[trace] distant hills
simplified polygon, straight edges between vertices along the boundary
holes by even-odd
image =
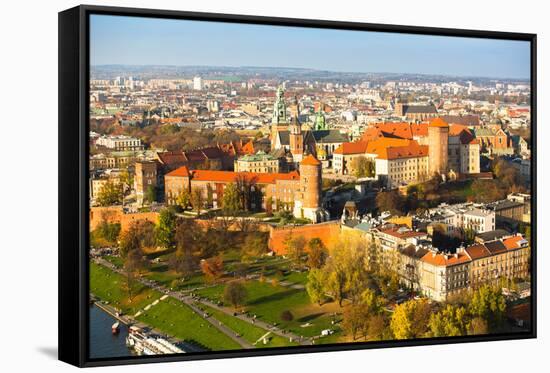
[[[255,78],[264,79],[287,80],[336,81],[344,83],[353,83],[367,80],[372,82],[397,80],[395,81],[428,82],[439,83],[452,81],[461,82],[471,81],[476,84],[493,82],[512,83],[526,83],[530,80],[512,79],[497,79],[493,78],[457,76],[395,73],[377,73],[341,72],[303,68],[283,67],[269,67],[247,66],[232,67],[228,66],[185,66],[163,65],[93,65],[90,70],[91,79],[113,79],[117,77],[126,77],[130,76],[140,79],[163,79],[190,78],[199,75],[205,79],[215,79],[231,77],[233,81],[244,81]]]

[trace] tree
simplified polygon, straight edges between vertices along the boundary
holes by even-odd
[[[326,284],[326,289],[338,303],[341,308],[342,304],[345,297],[345,292],[346,280],[345,273],[340,270],[333,270],[328,273]]]
[[[119,179],[123,187],[123,192],[125,196],[132,188],[134,184],[134,182],[133,173],[129,173],[128,168],[124,168],[120,174]]]
[[[203,208],[204,204],[204,200],[202,190],[199,188],[193,188],[191,194],[191,203],[194,210],[200,215],[201,209]]]
[[[475,202],[484,203],[490,202],[501,199],[505,196],[503,193],[498,187],[494,180],[489,180],[477,179],[472,182],[471,188],[473,197]]]
[[[352,304],[347,307],[344,311],[343,316],[343,328],[347,333],[352,335],[353,340],[357,340],[356,339],[359,334],[364,337],[368,329],[368,313],[367,309],[364,305],[360,304]]]
[[[483,285],[474,292],[469,307],[469,311],[472,316],[481,318],[485,320],[491,328],[497,327],[504,319],[506,308],[506,301],[501,289],[495,289],[488,285]]]
[[[380,212],[388,211],[392,214],[400,214],[402,210],[403,204],[402,197],[395,191],[382,191],[377,194],[376,199],[376,206]]]
[[[394,335],[395,339],[408,339],[424,337],[428,330],[428,323],[431,311],[431,309],[426,299],[421,299],[419,300],[410,300],[399,305],[395,309],[390,322],[390,327]]]
[[[363,156],[353,158],[351,163],[351,167],[354,171],[354,175],[359,178],[363,178],[366,177],[371,178],[375,176],[375,166],[374,162],[370,160]]]
[[[228,283],[225,287],[224,292],[224,300],[235,308],[243,304],[247,296],[247,291],[243,284],[240,282],[233,281]]]
[[[455,306],[448,303],[444,309],[437,313],[431,315],[429,322],[430,336],[435,337],[458,336],[466,335],[467,324],[466,317],[466,309],[461,306]]]
[[[386,320],[382,314],[376,314],[370,316],[368,320],[368,328],[367,333],[370,339],[375,341],[382,340],[384,336],[386,329]]]
[[[207,281],[210,282],[216,282],[223,274],[223,260],[220,255],[207,259],[203,259],[200,263],[201,269],[204,274]]]
[[[468,326],[468,334],[471,335],[481,335],[488,334],[489,332],[487,321],[480,317],[474,317],[470,322]]]
[[[223,193],[222,204],[222,209],[226,215],[236,215],[241,209],[241,202],[239,197],[239,193],[237,189],[237,185],[233,182],[227,184],[225,188]]]
[[[237,190],[240,202],[240,207],[245,211],[251,211],[253,203],[257,209],[260,204],[262,195],[259,187],[257,183],[258,178],[256,176],[252,177],[249,177],[243,174],[238,174],[235,179],[236,188]]]
[[[326,297],[325,295],[326,289],[325,291],[327,279],[326,272],[320,269],[313,268],[309,271],[308,276],[308,281],[306,285],[306,290],[309,296],[312,303],[316,303],[321,306],[323,302]]]
[[[209,184],[207,184],[207,200],[206,202],[208,207],[212,207],[213,205],[213,189],[211,185]]]
[[[174,240],[175,241],[176,251],[169,261],[169,266],[178,273],[186,275],[191,273],[197,265],[200,259],[198,253],[203,233],[200,227],[191,219],[177,219]]]
[[[156,189],[153,185],[149,185],[146,190],[145,195],[144,201],[150,204],[156,201],[157,197],[157,193]]]
[[[91,233],[90,238],[90,242],[92,246],[97,247],[104,247],[116,245],[120,233],[121,227],[120,223],[110,223],[103,219],[100,224]]]
[[[312,238],[308,243],[308,249],[307,256],[308,254],[307,264],[309,268],[321,268],[325,263],[328,255],[327,250],[325,246],[322,241],[318,238]]]
[[[134,250],[142,250],[145,248],[154,246],[156,242],[155,235],[155,228],[154,224],[148,221],[136,221],[131,224],[127,230],[120,235],[120,252],[122,257],[126,257],[128,253]]]
[[[291,311],[287,310],[285,310],[281,312],[280,318],[282,321],[289,322],[293,320],[294,318],[294,317]]]
[[[267,237],[263,233],[259,232],[252,232],[247,234],[243,245],[241,250],[242,256],[242,261],[249,262],[251,258],[258,257],[267,252],[268,248],[267,241]]]
[[[171,248],[174,244],[174,240],[176,221],[176,217],[174,213],[171,209],[166,208],[160,211],[159,217],[159,221],[158,225],[156,229],[156,236],[158,245],[167,248]]]
[[[187,189],[183,189],[178,195],[176,199],[176,204],[180,206],[183,210],[187,209],[188,207],[191,203],[191,197],[189,192]]]
[[[96,201],[101,206],[106,206],[117,205],[122,203],[123,195],[123,189],[121,183],[116,183],[112,181],[107,181],[102,187],[99,191]]]
[[[287,256],[293,261],[295,265],[301,265],[305,247],[306,245],[306,239],[302,236],[298,236],[293,238],[287,242],[285,247]]]

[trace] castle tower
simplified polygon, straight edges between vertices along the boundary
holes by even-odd
[[[292,116],[291,123],[289,127],[289,139],[290,151],[293,156],[294,163],[301,162],[303,157],[304,152],[303,141],[303,136],[301,128],[301,124],[298,117],[299,115],[297,99],[296,98],[292,106]]]
[[[149,189],[153,188],[154,191],[157,186],[157,163],[153,161],[137,161],[135,164],[135,168],[134,185],[138,204],[142,205],[144,203],[145,197]]]
[[[324,113],[324,104],[320,101],[317,113],[315,118],[314,129],[315,130],[327,130],[328,128],[326,121],[326,119]]]
[[[436,118],[430,122],[428,126],[428,135],[429,157],[428,161],[429,165],[429,175],[432,176],[437,173],[441,175],[445,175],[448,167],[448,146],[449,126],[446,122],[439,118]]]
[[[271,146],[272,150],[279,148],[277,143],[277,139],[279,131],[287,130],[288,124],[288,120],[286,110],[286,105],[284,101],[284,90],[282,87],[278,87],[276,94],[276,100],[274,104],[272,120],[271,129]]]
[[[322,188],[321,183],[322,179],[321,162],[312,155],[308,155],[300,162],[300,187],[296,197],[293,212],[295,217],[302,218],[307,218],[316,223],[328,220],[328,212],[322,208]]]

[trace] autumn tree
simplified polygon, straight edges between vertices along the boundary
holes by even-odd
[[[308,243],[307,248],[308,246],[307,257],[307,264],[309,268],[321,268],[325,264],[328,253],[326,248],[321,239],[317,238],[312,238]]]
[[[223,194],[222,202],[222,206],[223,212],[227,215],[236,215],[241,209],[241,201],[239,197],[239,193],[237,189],[237,184],[233,183],[228,183],[225,187]]]
[[[241,257],[243,262],[249,262],[253,258],[258,257],[262,255],[267,252],[268,248],[267,242],[267,238],[264,233],[258,232],[252,232],[247,234],[241,249]]]
[[[95,247],[104,247],[116,245],[120,233],[121,227],[120,223],[110,223],[106,220],[104,218],[99,225],[91,232],[90,237],[90,244]]]
[[[144,201],[150,204],[156,201],[157,197],[157,192],[156,188],[152,185],[149,185],[146,190],[145,192]]]
[[[298,236],[290,239],[285,242],[286,255],[292,260],[295,265],[301,265],[302,263],[303,256],[305,252],[306,243],[306,239],[302,236]]]
[[[224,292],[224,301],[230,304],[235,308],[243,304],[247,296],[247,290],[241,282],[233,281],[228,283],[225,287]]]
[[[193,219],[177,219],[174,238],[176,250],[169,260],[169,265],[175,272],[186,275],[191,273],[196,267],[200,259],[199,255],[197,253],[199,252],[203,233],[200,227]]]
[[[383,191],[378,193],[375,200],[376,206],[380,212],[388,211],[392,214],[399,214],[402,212],[403,202],[402,198],[397,191]]]
[[[435,337],[461,336],[466,334],[467,326],[467,312],[465,307],[448,304],[440,311],[431,315],[429,322],[430,336]]]
[[[142,250],[146,248],[154,247],[156,241],[154,224],[148,221],[136,221],[131,224],[127,230],[120,235],[120,250],[121,256],[125,257],[131,250]]]
[[[188,208],[191,203],[191,196],[188,190],[184,188],[178,195],[175,202],[179,206],[184,210]]]
[[[363,156],[359,156],[352,159],[351,163],[351,167],[354,171],[354,175],[359,178],[363,178],[366,177],[371,178],[375,176],[375,166],[374,162],[370,160]]]
[[[194,210],[200,215],[201,210],[204,206],[204,200],[202,190],[199,188],[193,188],[191,192],[191,204]]]
[[[468,335],[481,335],[488,334],[489,332],[488,324],[486,320],[480,317],[474,317],[470,322],[468,326]]]
[[[383,314],[375,314],[369,316],[367,324],[367,333],[370,340],[377,341],[384,339],[386,333],[387,325],[386,319]]]
[[[208,259],[201,260],[200,265],[202,271],[205,277],[208,282],[216,282],[223,274],[223,258],[219,255]]]
[[[100,206],[108,206],[121,204],[123,199],[123,188],[121,183],[111,181],[107,181],[100,189],[97,196],[96,201]]]
[[[399,305],[395,309],[390,322],[390,327],[394,335],[395,339],[408,339],[424,337],[428,331],[428,324],[431,312],[431,308],[426,299],[421,299],[419,300],[410,300]]]
[[[497,327],[503,321],[506,310],[506,301],[501,289],[496,289],[488,285],[483,285],[473,293],[469,306],[469,312],[474,317],[479,317],[487,321],[490,328]]]
[[[171,209],[166,208],[160,211],[159,217],[159,221],[156,230],[156,236],[158,245],[167,248],[171,248],[174,244],[174,240],[176,221],[176,217],[174,213]]]
[[[212,207],[213,205],[213,194],[214,192],[212,186],[209,184],[207,184],[207,198],[206,203],[208,207]]]
[[[345,308],[343,315],[343,322],[342,326],[345,331],[352,336],[353,340],[356,340],[358,336],[365,337],[367,333],[369,316],[367,308],[362,304],[352,304]]]
[[[312,303],[316,303],[321,306],[326,297],[326,293],[327,279],[326,272],[320,269],[313,268],[309,271],[308,276],[308,280],[306,286],[306,290],[309,296]]]

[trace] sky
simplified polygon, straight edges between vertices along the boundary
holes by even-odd
[[[91,65],[121,64],[130,65],[168,65],[187,66],[194,65],[217,66],[250,66],[307,68],[340,72],[382,72],[503,78],[528,79],[530,75],[530,44],[525,41],[516,41],[371,32],[244,24],[100,15],[92,15],[90,22]]]

